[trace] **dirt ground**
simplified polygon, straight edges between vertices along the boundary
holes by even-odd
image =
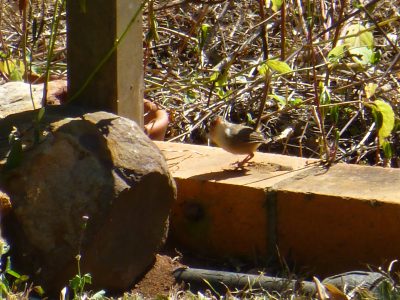
[[[138,293],[146,298],[153,299],[158,296],[168,296],[170,290],[178,287],[179,285],[175,280],[173,275],[173,271],[183,266],[178,260],[167,255],[163,254],[156,254],[156,260],[153,266],[139,282],[137,283],[132,291],[134,293]]]

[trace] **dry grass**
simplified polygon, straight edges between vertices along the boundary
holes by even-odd
[[[330,1],[310,1],[291,0],[286,2],[285,18],[280,10],[275,12],[269,7],[260,10],[260,1],[219,1],[205,2],[185,1],[181,4],[165,8],[160,4],[154,3],[154,15],[158,25],[158,41],[153,37],[145,43],[146,97],[162,105],[169,111],[172,121],[168,135],[169,140],[205,144],[206,140],[206,124],[209,118],[216,114],[223,114],[231,121],[253,123],[262,114],[262,130],[274,137],[281,136],[283,132],[289,132],[286,138],[272,143],[262,150],[280,153],[319,158],[323,156],[331,160],[398,167],[400,151],[398,127],[390,137],[394,152],[391,159],[385,159],[377,144],[371,111],[363,103],[378,98],[388,101],[399,117],[399,66],[394,64],[399,55],[399,50],[390,43],[399,45],[399,3],[379,0],[369,14],[348,2]],[[332,68],[328,62],[328,53],[349,24],[362,24],[366,27],[376,26],[375,22],[381,25],[370,31],[374,34],[375,51],[381,53],[381,59],[376,65],[358,66],[348,57]],[[284,59],[295,72],[284,76],[274,73],[268,84],[256,66],[270,58]],[[221,87],[216,87],[212,77],[216,71],[225,72],[226,80]],[[371,99],[366,99],[365,86],[370,83],[376,83],[379,89]],[[199,36],[203,24],[210,25],[210,33],[202,46]],[[330,91],[330,101],[323,103],[319,87],[320,82]],[[148,21],[148,13],[145,19],[145,32],[151,32],[152,23]],[[333,120],[332,108],[337,110],[338,118]]]
[[[33,1],[26,11],[26,25],[24,25],[24,15],[19,9],[19,1],[11,0],[0,0],[0,41],[2,62],[12,62],[17,61],[23,63],[24,53],[27,59],[27,63],[31,65],[31,71],[27,72],[29,76],[29,81],[33,83],[43,82],[44,78],[42,76],[46,68],[49,43],[51,35],[51,26],[54,13],[54,1]],[[54,52],[51,62],[51,78],[58,78],[66,76],[66,33],[65,10],[63,9],[61,13],[61,22],[59,23]],[[11,80],[10,75],[6,72],[1,72],[1,81],[4,82]],[[24,44],[23,39],[25,26],[27,35],[26,50],[24,50]]]
[[[255,125],[257,117],[261,118],[261,130],[273,137],[281,137],[260,150],[343,162],[400,167],[400,127],[398,123],[400,112],[400,50],[400,1],[376,0],[372,10],[359,8],[349,1],[328,1],[286,0],[285,11],[279,10],[275,11],[261,0],[245,1],[211,1],[151,1],[144,13],[144,45],[145,97],[165,108],[170,114],[171,122],[168,132],[168,140],[203,144],[207,143],[206,130],[208,120],[217,113],[234,122],[245,122]],[[27,15],[27,49],[23,47],[23,19],[15,0],[0,0],[0,37],[2,62],[22,61],[25,53],[32,62],[32,70],[39,75],[43,74],[47,58],[47,49],[51,32],[51,21],[54,14],[53,2],[33,0]],[[376,64],[358,65],[351,56],[344,57],[334,67],[329,62],[328,53],[341,41],[340,37],[351,24],[363,24],[373,34],[375,46],[374,51],[382,56]],[[379,98],[390,104],[396,116],[397,124],[388,138],[393,151],[392,156],[385,158],[376,136],[376,125],[370,108],[365,104]],[[51,69],[53,76],[66,76],[66,35],[65,12],[62,12]],[[274,71],[269,78],[260,72],[259,66],[268,59],[284,60],[294,71],[284,76]],[[296,296],[250,291],[249,295],[242,293],[243,298],[254,299],[288,299]],[[195,295],[182,291],[174,291],[168,299],[215,299],[213,295]],[[366,86],[373,83],[378,87],[373,97],[368,97]],[[320,83],[324,85],[330,96],[329,102],[321,97]],[[10,80],[9,74],[2,72],[2,83]],[[215,81],[215,74],[224,74],[224,80]],[[141,299],[136,295],[127,295],[125,299]],[[202,38],[201,33],[207,31],[207,35]],[[235,293],[227,296],[235,299]]]
[[[253,126],[261,119],[260,129],[274,138],[273,142],[260,150],[264,151],[324,159],[330,162],[338,161],[396,167],[400,166],[399,99],[400,85],[399,16],[400,2],[387,0],[364,2],[365,8],[357,7],[349,1],[328,1],[286,0],[285,10],[274,10],[271,3],[264,4],[264,0],[240,1],[149,1],[143,16],[144,40],[145,97],[157,103],[169,112],[171,121],[167,136],[167,140],[203,144],[207,142],[207,122],[212,115],[221,114],[233,122],[245,122]],[[27,54],[32,60],[33,71],[39,75],[43,74],[46,60],[54,6],[51,1],[33,1],[27,12]],[[343,41],[344,31],[352,24],[360,24],[370,29],[374,39],[374,53],[379,53],[381,57],[376,64],[359,65],[348,55],[335,64],[329,63],[328,52]],[[23,19],[14,0],[1,0],[0,38],[3,60],[23,60]],[[376,137],[377,127],[369,107],[364,104],[381,98],[392,106],[397,119],[396,126],[387,140],[393,153],[385,156]],[[51,67],[54,77],[66,75],[66,37],[65,12],[63,12]],[[260,73],[259,66],[268,59],[284,60],[294,71],[284,76],[274,71],[268,76]],[[374,83],[377,88],[374,95],[367,97],[366,87]],[[329,92],[329,99],[323,98],[320,84]],[[9,80],[8,75],[3,73],[2,82]]]

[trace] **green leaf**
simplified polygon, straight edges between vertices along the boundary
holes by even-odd
[[[2,62],[0,62],[0,71],[7,75],[10,79],[12,81],[22,81],[25,70],[24,66],[22,61],[17,60],[13,59],[9,59]]]
[[[331,103],[331,99],[330,92],[329,88],[328,88],[324,85],[321,82],[320,87],[321,91],[320,100],[320,104],[324,105],[329,104]]]
[[[45,293],[44,289],[40,286],[34,286],[33,289],[39,296],[43,296]]]
[[[255,123],[253,118],[251,114],[252,113],[246,113],[246,116],[247,120],[250,124],[254,124]]]
[[[92,277],[90,273],[87,273],[83,275],[83,282],[89,284],[93,283],[92,282]]]
[[[210,81],[213,82],[217,81],[218,77],[220,73],[220,72],[217,71],[213,73],[210,77]]]
[[[4,59],[8,58],[9,55],[6,53],[2,51],[0,51],[0,58]]]
[[[271,7],[274,12],[277,12],[281,7],[283,3],[283,0],[272,0],[272,7]]]
[[[265,62],[263,63],[257,67],[259,73],[264,76],[269,72],[269,69],[266,63]]]
[[[196,92],[192,90],[188,90],[184,95],[184,99],[185,103],[193,103],[195,102],[197,98],[197,94]]]
[[[290,101],[291,105],[295,106],[299,106],[303,104],[303,100],[300,98],[292,98]]]
[[[382,148],[385,158],[390,159],[393,157],[393,149],[390,143],[386,140],[384,140],[381,146],[382,146]]]
[[[11,270],[11,259],[9,255],[7,258],[6,264],[5,271]]]
[[[303,102],[304,101],[300,98],[291,98],[287,99],[286,97],[280,95],[274,94],[269,94],[268,96],[277,102],[278,105],[280,109],[281,109],[287,105],[292,106],[300,106]]]
[[[364,90],[366,94],[366,98],[369,99],[373,96],[374,96],[375,93],[378,86],[377,84],[371,82],[367,84],[366,84],[364,88]]]
[[[227,94],[222,88],[218,87],[217,88],[217,94],[220,99],[224,98],[228,95]]]
[[[1,281],[0,279],[0,297],[1,295],[2,297],[4,293],[4,296],[7,296],[11,289],[8,284],[8,282],[5,283],[4,281],[7,281],[2,279]],[[5,298],[1,297],[1,299],[3,299]]]
[[[27,275],[21,275],[18,279],[17,277],[13,283],[14,288],[18,286],[21,286],[21,284],[25,283],[29,280],[29,276]]]
[[[333,123],[336,124],[338,123],[339,115],[339,106],[337,105],[333,105],[335,106],[331,106],[330,111],[330,116]]]
[[[10,149],[7,155],[7,157],[5,165],[5,169],[9,170],[14,168],[18,166],[21,163],[22,159],[23,152],[22,147],[22,143],[20,139],[18,138],[17,133],[18,132],[15,131],[11,132],[9,137]]]
[[[81,285],[81,277],[79,275],[75,275],[69,282],[69,286],[75,291],[79,289]]]
[[[348,27],[345,33],[346,38],[344,39],[344,43],[349,49],[361,47],[367,47],[372,49],[374,46],[374,41],[373,34],[369,31],[365,31],[366,29],[363,25],[359,24],[353,24]]]
[[[211,27],[209,24],[208,24],[205,23],[201,25],[201,31],[204,37],[207,37]]]
[[[27,275],[21,275],[19,278],[19,279],[21,282],[25,282],[29,280],[30,277]]]
[[[202,24],[200,30],[200,32],[198,38],[199,48],[200,50],[203,49],[204,46],[209,34],[211,27],[209,24]]]
[[[222,72],[215,71],[211,76],[210,79],[211,82],[215,82],[215,86],[217,87],[226,85],[227,81],[227,72],[224,71]]]
[[[371,106],[375,119],[376,124],[377,124],[380,146],[382,146],[388,136],[389,137],[394,127],[395,119],[394,112],[390,104],[382,100],[375,100]]]
[[[359,24],[353,24],[346,29],[344,42],[344,46],[346,46],[354,61],[359,64],[364,65],[371,63],[376,63],[377,58],[373,51],[374,45],[374,39],[373,35],[370,31],[366,31],[366,29],[363,25]]]
[[[352,56],[353,61],[359,64],[363,65],[372,64],[375,60],[374,54],[373,50],[367,47],[358,47],[360,48],[355,48],[349,49],[349,52]]]
[[[343,45],[339,45],[334,48],[328,53],[328,58],[329,62],[334,63],[340,62],[338,61],[342,58],[343,58],[346,51],[345,46]]]
[[[320,104],[322,105],[326,105],[331,103],[331,99],[330,92],[329,88],[325,86],[321,81],[319,85],[320,93]],[[331,108],[328,107],[322,107],[321,110],[322,118],[323,120]]]
[[[279,95],[273,94],[271,94],[268,96],[275,100],[278,104],[280,104],[281,107],[284,107],[287,103],[286,99],[285,98],[285,97]]]
[[[5,271],[7,272],[6,273],[16,278],[20,278],[21,276],[20,274],[15,271],[11,270],[13,269],[9,269]]]
[[[9,249],[10,251],[10,247],[4,240],[0,240],[0,257],[5,254],[8,253]]]
[[[381,52],[379,51],[373,51],[373,53],[371,57],[370,58],[370,63],[374,65],[378,63],[380,61],[381,57]]]
[[[10,75],[10,80],[13,81],[23,81],[23,76],[20,71],[20,70],[17,69],[13,69]]]
[[[272,59],[266,61],[267,66],[273,70],[281,74],[291,72],[293,71],[290,67],[286,62],[279,61],[279,60]]]

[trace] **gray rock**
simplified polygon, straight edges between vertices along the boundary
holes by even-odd
[[[7,83],[0,85],[0,118],[4,118],[8,115],[41,107],[41,101],[42,101],[44,85],[42,84],[30,84],[22,82],[7,82]],[[67,83],[66,80],[55,80],[48,83],[47,100],[47,104],[59,104],[64,100],[67,87]]]
[[[133,121],[105,112],[83,113],[76,109],[59,107],[48,107],[41,125],[42,137],[40,143],[34,143],[35,127],[31,124],[38,111],[32,111],[11,115],[0,121],[0,136],[7,137],[14,125],[18,129],[24,149],[23,155],[17,167],[7,170],[2,159],[0,189],[10,197],[12,208],[2,221],[3,233],[10,245],[15,268],[19,271],[33,276],[36,284],[41,284],[50,294],[57,295],[77,271],[76,254],[81,253],[81,273],[91,272],[93,284],[88,287],[93,290],[122,291],[127,290],[147,269],[153,262],[155,253],[165,241],[168,225],[168,213],[176,195],[176,188],[161,152]],[[0,140],[0,158],[6,157],[9,147],[6,140]],[[82,229],[84,215],[89,217],[86,229]]]
[[[30,88],[29,84],[22,82],[8,82],[0,86],[0,118],[3,118],[10,114],[17,113],[22,111],[31,110],[40,106],[41,101],[43,93],[43,85],[32,85],[32,99],[31,96]]]

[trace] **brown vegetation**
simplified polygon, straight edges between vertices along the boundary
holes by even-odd
[[[329,163],[337,161],[396,167],[400,165],[399,104],[400,77],[399,56],[399,2],[371,0],[361,3],[346,1],[266,0],[248,1],[177,1],[148,1],[144,14],[144,43],[145,97],[168,110],[172,122],[166,135],[168,140],[203,144],[207,142],[207,122],[212,115],[222,114],[231,122],[244,122],[261,130],[273,138],[273,142],[260,149],[265,151],[325,159]],[[32,62],[26,75],[29,81],[43,82],[53,15],[55,11],[54,4],[47,1],[33,1],[26,9],[26,19],[18,7],[28,2],[1,0],[0,34],[2,64],[1,71],[3,81],[18,78],[18,73],[5,69],[5,65],[23,69],[23,57],[27,56],[27,66]],[[66,35],[65,12],[60,8],[60,21],[51,68],[52,78],[66,75]],[[379,134],[382,116],[373,102],[378,99],[386,102],[394,112],[396,122],[390,121],[387,137]],[[284,74],[272,60],[285,61],[291,72]],[[27,35],[26,49],[23,41],[24,31]]]
[[[146,97],[162,105],[169,111],[173,121],[168,133],[170,140],[205,144],[206,140],[206,125],[211,115],[222,114],[234,122],[245,122],[254,126],[257,118],[261,116],[261,130],[277,140],[261,150],[317,158],[322,157],[329,161],[339,161],[398,167],[400,151],[398,125],[387,140],[391,145],[391,153],[383,152],[377,139],[377,126],[367,104],[377,99],[382,99],[392,106],[397,118],[399,114],[399,52],[399,3],[387,1],[370,1],[358,6],[348,1],[283,1],[284,5],[279,10],[273,6],[277,1],[176,1],[172,3],[153,3],[145,13],[145,69]],[[374,36],[370,54],[381,57],[374,62],[365,56],[350,51],[342,57],[336,57],[331,50],[349,40],[343,38],[358,32],[353,25],[361,25]],[[266,75],[262,73],[263,62],[272,59],[284,61],[294,70],[284,76],[273,70]],[[376,87],[375,94],[369,91]]]

